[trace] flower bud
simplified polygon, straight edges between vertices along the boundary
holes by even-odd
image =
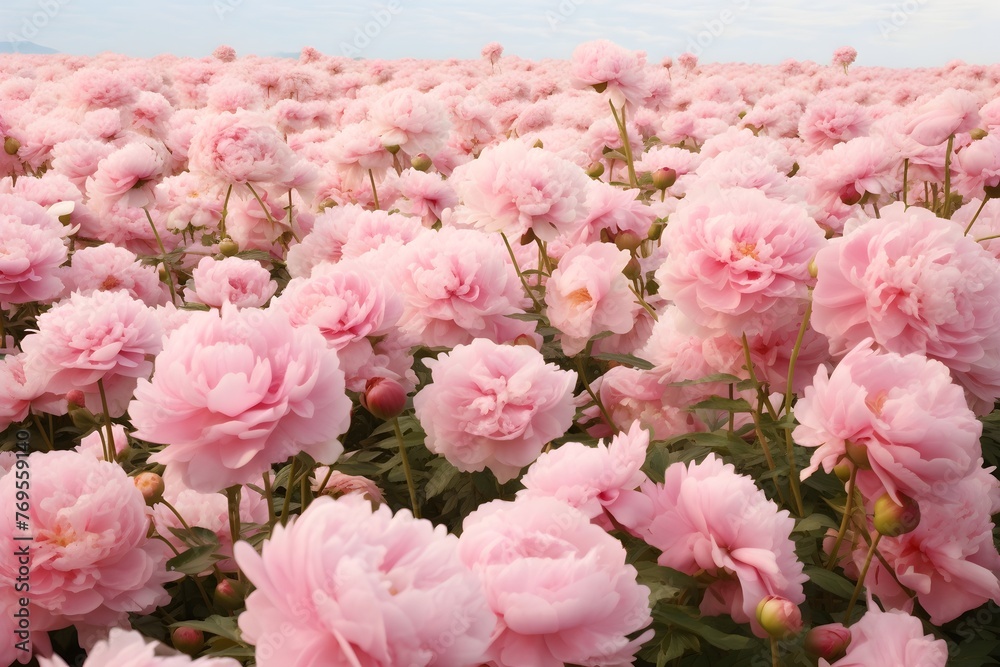
[[[431,158],[425,153],[419,153],[411,158],[411,166],[416,170],[422,172],[427,172],[433,164]]]
[[[144,498],[147,505],[151,506],[162,500],[164,489],[164,481],[161,475],[151,472],[143,472],[133,477],[133,482]]]
[[[401,414],[405,406],[407,395],[405,389],[395,380],[383,378],[372,378],[367,381],[365,390],[359,399],[363,406],[373,415],[384,420],[389,420]]]
[[[586,172],[587,176],[594,179],[598,178],[604,174],[605,168],[603,163],[598,162],[594,162],[587,168]]]
[[[833,471],[834,473],[840,481],[846,483],[849,481],[853,467],[850,463],[842,460],[841,462],[834,466]]]
[[[649,239],[654,241],[659,240],[666,225],[666,220],[656,219],[651,226],[647,235]]]
[[[200,630],[188,627],[179,627],[171,630],[171,642],[174,647],[180,651],[189,655],[194,656],[204,647],[205,643],[204,633]]]
[[[85,397],[82,391],[76,389],[72,389],[66,395],[69,410],[70,409],[79,408],[85,406]]]
[[[632,257],[622,270],[623,275],[630,280],[637,280],[642,274],[641,266],[637,259]]]
[[[513,345],[518,345],[529,346],[537,350],[536,342],[531,336],[522,333],[517,336],[512,342]]]
[[[393,155],[397,154],[400,149],[400,145],[393,145],[389,146],[385,146],[386,150],[391,154]]]
[[[970,131],[970,136],[973,141],[977,141],[983,139],[988,135],[987,131],[981,128],[976,128]]]
[[[839,197],[843,204],[850,206],[857,204],[862,200],[863,193],[859,192],[853,184],[849,184],[841,190]]]
[[[845,450],[847,458],[860,469],[865,470],[870,470],[871,466],[866,445],[855,443],[848,439],[845,443]]]
[[[653,187],[659,190],[664,190],[670,187],[676,182],[677,176],[677,172],[671,168],[661,168],[651,173]]]
[[[7,155],[12,156],[17,154],[21,144],[18,140],[13,137],[7,136],[9,137],[5,137],[3,147],[4,147],[4,151]]]
[[[235,241],[228,237],[225,237],[219,244],[219,251],[226,257],[231,257],[235,255],[239,252],[239,246]]]
[[[634,232],[629,230],[625,230],[617,234],[614,239],[615,246],[622,250],[626,250],[633,253],[641,244],[643,240],[639,235]]]
[[[826,624],[828,625],[817,626],[809,630],[804,640],[804,650],[814,657],[823,659],[829,662],[836,661],[845,655],[847,648],[851,641],[851,634],[849,629],[838,623]]]
[[[917,501],[902,494],[897,494],[902,504],[897,504],[888,493],[884,493],[875,503],[874,509],[873,524],[875,528],[879,533],[888,537],[894,537],[911,532],[918,526],[920,519],[920,513]]]
[[[816,279],[818,276],[818,266],[815,257],[809,261],[808,266],[807,266],[809,274],[812,279]]]
[[[541,139],[537,139],[534,143],[533,146],[534,148],[538,148],[540,149],[544,147],[544,145]]]
[[[246,585],[238,581],[226,578],[219,582],[214,591],[213,598],[216,605],[228,611],[233,611],[243,606],[246,596]]]
[[[769,595],[762,599],[757,607],[756,614],[757,621],[761,626],[771,637],[779,639],[794,635],[801,631],[802,627],[801,613],[797,605],[786,599],[778,596]]]
[[[607,88],[607,82],[600,82],[591,86],[595,91],[599,93],[603,93]]]

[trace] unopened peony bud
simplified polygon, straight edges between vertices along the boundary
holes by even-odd
[[[853,467],[849,462],[842,461],[834,467],[833,471],[840,481],[846,483],[849,481]]]
[[[671,168],[661,168],[651,173],[653,187],[659,190],[664,190],[670,187],[676,182],[677,176],[677,172]]]
[[[863,193],[859,192],[854,185],[849,184],[842,189],[840,193],[840,199],[844,205],[852,206],[859,203],[863,197]]]
[[[600,82],[591,86],[595,91],[599,93],[603,93],[607,88],[607,82]]]
[[[621,250],[626,250],[633,253],[641,244],[643,240],[639,235],[634,232],[629,230],[625,230],[617,234],[614,239],[615,245]]]
[[[844,656],[851,641],[851,634],[849,629],[838,623],[834,623],[815,627],[808,631],[804,640],[804,650],[814,657],[823,659],[829,662],[837,660]]]
[[[21,144],[17,139],[9,136],[4,139],[4,151],[7,155],[12,156],[17,154]]]
[[[238,609],[243,606],[246,596],[246,585],[238,581],[226,578],[219,582],[215,589],[213,597],[216,605],[228,611],[232,611]]]
[[[388,152],[393,155],[397,154],[400,149],[400,145],[390,145],[392,146],[387,146],[385,147]]]
[[[917,501],[902,494],[897,494],[902,504],[897,504],[887,492],[875,501],[873,523],[876,530],[881,534],[888,537],[894,537],[912,532],[918,526],[920,519],[920,511]]]
[[[598,178],[604,174],[605,168],[603,164],[599,162],[595,162],[588,167],[586,171],[587,176],[594,179]]]
[[[407,397],[405,389],[395,380],[383,378],[373,378],[367,381],[365,390],[360,399],[361,403],[370,413],[379,418],[385,420],[391,419],[401,414],[405,406]]]
[[[419,153],[411,158],[411,166],[416,170],[422,172],[428,171],[432,165],[432,159],[425,153]]]
[[[658,219],[651,225],[647,235],[650,240],[656,241],[660,238],[666,225],[666,221]]]
[[[769,595],[761,600],[757,607],[756,614],[757,619],[762,628],[772,637],[780,639],[796,634],[801,631],[802,627],[801,613],[797,605],[786,599],[778,596]]]
[[[200,630],[188,627],[178,627],[171,631],[171,642],[174,647],[180,651],[189,655],[194,656],[204,647],[205,643],[204,633]]]
[[[75,389],[69,391],[66,395],[69,409],[79,408],[85,406],[85,397],[82,391]]]
[[[222,240],[219,244],[219,249],[220,253],[227,257],[231,257],[235,255],[239,252],[239,246],[235,241],[228,237]]]
[[[982,139],[989,135],[988,134],[987,131],[981,128],[976,128],[970,131],[970,136],[973,141],[977,141]]]
[[[133,481],[136,487],[142,494],[147,505],[151,506],[162,500],[165,486],[164,481],[161,475],[151,472],[142,472],[134,477]]]
[[[868,451],[865,445],[855,443],[848,439],[845,443],[845,450],[847,458],[856,465],[859,469],[866,470],[871,470],[871,465],[868,456]]]
[[[637,280],[642,274],[641,266],[637,259],[632,257],[622,270],[623,275],[630,280]]]

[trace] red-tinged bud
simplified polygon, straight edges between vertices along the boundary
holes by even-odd
[[[847,458],[856,465],[859,469],[866,470],[870,470],[871,466],[866,445],[855,443],[848,439],[845,444],[845,450]]]
[[[233,611],[243,606],[246,598],[246,586],[241,582],[227,578],[219,582],[215,589],[213,597],[216,605],[228,611]]]
[[[677,172],[671,168],[661,168],[651,173],[653,187],[659,190],[664,190],[670,187],[676,182],[677,176]]]
[[[411,158],[411,166],[416,170],[422,172],[427,172],[433,164],[431,158],[425,153],[419,153]]]
[[[373,378],[367,381],[365,390],[360,399],[363,406],[373,415],[384,420],[389,420],[401,414],[405,406],[407,395],[405,389],[395,380],[383,378]]]
[[[851,634],[849,629],[838,623],[833,623],[815,627],[808,631],[804,640],[804,650],[814,657],[823,659],[829,662],[833,662],[844,656],[851,641]]]
[[[171,644],[178,650],[192,656],[197,655],[205,645],[205,640],[204,633],[200,630],[188,627],[178,627],[171,631]]]
[[[633,253],[641,244],[644,239],[634,232],[630,230],[626,230],[618,233],[614,238],[615,245],[621,250],[626,250]]]
[[[864,193],[858,191],[854,185],[849,184],[842,189],[840,193],[840,199],[845,205],[852,206],[860,202]]]
[[[219,249],[220,253],[227,257],[231,257],[235,255],[239,252],[239,246],[235,241],[228,237],[219,242]]]
[[[881,534],[888,537],[894,537],[912,532],[918,526],[920,519],[920,511],[917,501],[902,494],[896,493],[902,504],[897,504],[887,492],[875,501],[873,523],[876,530]]]
[[[779,639],[798,634],[802,628],[802,622],[801,613],[797,605],[786,599],[778,596],[769,595],[761,600],[757,607],[756,614],[758,622],[765,631],[772,637]]]
[[[599,162],[595,162],[590,165],[586,170],[587,176],[594,179],[598,178],[604,174],[605,168],[603,164]]]
[[[74,389],[69,391],[66,395],[69,409],[79,408],[85,406],[85,397],[82,391]]]
[[[147,505],[151,506],[162,500],[164,489],[164,481],[161,475],[151,472],[142,472],[134,477],[133,480],[136,487],[142,494]]]

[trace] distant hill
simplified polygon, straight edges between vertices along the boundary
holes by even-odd
[[[29,41],[19,41],[15,42],[3,41],[0,44],[0,54],[7,53],[18,53],[35,55],[52,54],[59,53],[54,49],[39,45]]]

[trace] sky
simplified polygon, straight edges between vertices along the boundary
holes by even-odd
[[[1000,22],[1000,3],[996,0],[900,0],[896,2],[869,2],[862,0],[663,0],[657,2],[601,0],[505,0],[498,2],[443,0],[149,0],[2,0],[0,7],[0,42],[26,40],[70,54],[91,55],[107,51],[148,58],[163,53],[204,58],[222,43],[234,47],[239,55],[296,55],[307,45],[329,55],[371,58],[479,58],[483,45],[495,41],[504,46],[504,54],[533,59],[568,58],[579,43],[605,37],[629,49],[646,51],[651,63],[692,51],[704,62],[750,62],[774,64],[790,58],[828,63],[835,48],[848,45],[859,50],[857,66],[934,67],[956,60],[980,64],[1000,63],[1000,42],[994,34]]]

